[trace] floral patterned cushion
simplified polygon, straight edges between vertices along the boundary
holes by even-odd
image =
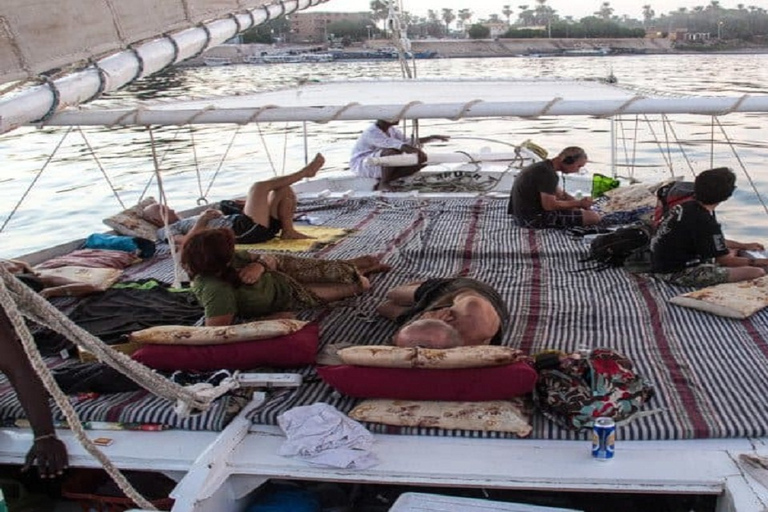
[[[103,220],[104,223],[120,235],[140,237],[153,241],[157,241],[157,227],[142,217],[144,208],[157,202],[153,197],[147,197],[134,206]]]

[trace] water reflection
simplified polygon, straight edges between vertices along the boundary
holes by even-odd
[[[420,124],[422,133],[441,133],[455,137],[447,143],[431,146],[443,151],[507,150],[509,145],[529,139],[553,151],[574,143],[586,147],[590,156],[590,170],[611,174],[611,132],[617,133],[617,158],[635,163],[617,168],[621,175],[640,175],[649,180],[675,175],[685,176],[716,165],[731,165],[740,177],[737,196],[722,206],[720,216],[730,237],[767,241],[768,218],[742,169],[743,164],[759,190],[768,190],[764,169],[767,137],[763,114],[734,114],[721,119],[719,125],[706,116],[676,116],[674,125],[658,124],[659,116],[629,120],[612,126],[606,119],[582,117],[519,119],[424,120]],[[50,163],[45,161],[68,130],[64,128],[20,129],[0,138],[0,151],[5,165],[0,171],[4,199],[0,205],[0,225],[25,197],[0,237],[0,256],[12,256],[105,229],[100,220],[137,201],[142,194],[158,195],[151,139],[146,128],[88,128],[70,133]],[[213,200],[242,194],[253,180],[296,169],[318,150],[327,156],[326,172],[346,170],[350,148],[367,121],[307,125],[309,142],[306,156],[300,123],[276,123],[242,126],[153,127],[157,161],[170,202],[179,209],[193,206],[201,195]],[[708,95],[766,93],[768,55],[663,55],[610,57],[445,59],[417,61],[419,78],[467,77],[510,78],[553,77],[600,80],[613,73],[622,85],[674,94],[694,93]],[[295,85],[298,81],[401,77],[397,62],[346,62],[333,63],[253,65],[170,69],[98,99],[94,104],[109,106],[142,101],[240,94]]]

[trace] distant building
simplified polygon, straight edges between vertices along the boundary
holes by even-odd
[[[496,22],[492,21],[481,23],[490,30],[489,38],[495,38],[500,36],[507,32],[510,27],[506,22],[502,21]]]
[[[370,12],[358,12],[354,13],[334,12],[303,12],[290,15],[291,33],[290,42],[299,43],[327,43],[329,35],[327,26],[340,21],[361,22],[366,22],[373,26],[374,22],[372,21]]]

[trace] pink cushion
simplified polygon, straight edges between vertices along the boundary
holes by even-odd
[[[191,370],[202,371],[222,369],[247,370],[261,366],[284,367],[296,367],[314,363],[317,351],[319,326],[315,323],[310,323],[301,329],[291,334],[269,339],[239,342],[222,345],[144,345],[133,354],[132,358],[154,369],[167,371],[182,370]]]
[[[323,380],[342,394],[360,398],[383,398],[407,400],[431,400],[476,401],[501,400],[530,393],[533,389],[538,375],[531,366],[523,362],[505,365],[493,367],[453,369],[382,368],[345,365],[321,366],[316,369]]]

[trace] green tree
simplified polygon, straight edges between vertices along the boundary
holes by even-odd
[[[469,27],[468,32],[469,37],[473,39],[482,39],[490,37],[490,29],[487,27],[479,23],[475,23]]]
[[[454,15],[453,9],[447,8],[442,8],[442,19],[445,24],[446,34],[448,33],[450,25],[456,18],[455,13]]]
[[[610,5],[610,2],[607,1],[603,2],[599,11],[594,14],[604,20],[610,20],[613,14],[614,10]]]
[[[528,5],[521,5],[517,7],[520,9],[520,13],[518,15],[518,21],[520,25],[525,26],[530,26],[535,24],[535,20],[534,11],[530,10]]]
[[[388,17],[389,13],[389,8],[387,2],[383,0],[371,0],[370,5],[371,17],[375,24],[385,21]]]
[[[643,23],[646,29],[650,26],[652,21],[655,16],[655,12],[649,4],[645,4],[647,5],[643,5],[642,9]]]
[[[244,44],[252,44],[256,43],[263,44],[273,44],[277,37],[287,37],[290,33],[290,22],[287,17],[282,16],[247,30],[242,33],[242,39]]]
[[[458,18],[460,21],[462,29],[465,29],[468,21],[472,18],[473,14],[471,10],[465,8],[458,11]]]
[[[502,14],[506,17],[507,21],[507,25],[510,25],[510,19],[513,12],[513,11],[510,6],[511,5],[504,5],[502,10]]]

